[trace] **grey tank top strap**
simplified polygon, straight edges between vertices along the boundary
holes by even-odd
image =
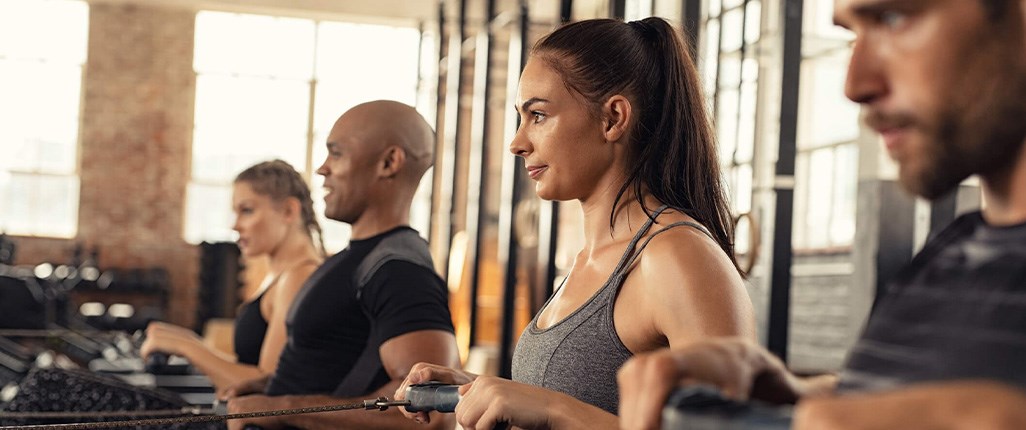
[[[621,271],[625,271],[629,268],[648,245],[652,239],[665,232],[676,227],[683,226],[688,226],[693,228],[706,235],[715,242],[715,238],[701,225],[688,221],[679,221],[668,225],[658,230],[646,238],[639,248],[630,254],[625,254],[623,259],[621,260],[621,264],[616,267],[620,270],[614,271],[614,274],[621,273]],[[635,242],[632,242],[632,246],[627,249],[631,250],[634,248]]]
[[[588,301],[561,321],[545,329],[538,328],[538,314],[530,322],[518,341],[513,358],[513,380],[561,392],[615,414],[618,403],[616,372],[633,354],[623,343],[617,334],[613,320],[613,309],[616,297],[632,265],[654,236],[681,225],[689,225],[704,230],[696,224],[683,222],[671,224],[646,237],[659,215],[668,208],[664,205],[656,210],[630,242],[620,260],[606,281]],[[548,301],[542,309],[548,308]]]
[[[643,226],[639,230],[631,240],[617,265],[612,272],[614,276],[624,272],[636,258],[636,256],[640,253],[640,249],[635,251],[638,243],[651,228],[658,216],[667,209],[668,205],[662,205],[652,214]],[[647,239],[644,244],[647,245],[648,241]]]

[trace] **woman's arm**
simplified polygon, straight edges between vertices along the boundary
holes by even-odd
[[[636,280],[643,281],[644,294],[635,294],[643,304],[639,305],[646,310],[642,315],[651,315],[651,329],[665,337],[669,347],[636,355],[617,373],[621,396],[620,421],[623,429],[659,429],[661,410],[672,389],[686,383],[700,383],[716,386],[728,397],[744,400],[754,397],[766,401],[791,404],[801,397],[831,392],[837,380],[832,375],[810,378],[800,378],[792,374],[780,360],[758,344],[752,306],[742,279],[723,251],[707,236],[689,227],[667,232],[653,240],[635,269]]]
[[[190,330],[179,326],[161,322],[151,322],[146,331],[146,339],[139,352],[144,358],[155,352],[163,352],[184,357],[200,372],[207,376],[219,391],[237,382],[258,377],[261,373],[257,367],[236,362],[234,357],[212,348],[205,344],[200,337]]]
[[[271,310],[270,315],[265,317],[268,322],[267,329],[261,349],[258,364],[260,372],[269,375],[274,373],[287,339],[286,320],[289,310],[296,296],[308,278],[318,267],[314,264],[306,264],[285,271],[271,292],[270,298],[265,295],[264,300],[271,298]]]
[[[742,278],[721,248],[710,237],[690,226],[680,226],[667,231],[654,238],[639,259],[617,304],[623,310],[625,305],[644,310],[636,316],[649,320],[654,336],[662,337],[671,349],[679,349],[693,342],[716,337],[738,337],[756,341],[756,325],[752,303]],[[628,299],[638,303],[622,303]]]
[[[279,282],[265,299],[272,299],[272,310],[261,351],[258,366],[239,363],[231,356],[208,346],[192,331],[182,327],[160,322],[152,322],[147,329],[147,337],[141,349],[141,355],[147,356],[153,352],[159,351],[184,357],[201,373],[207,376],[219,392],[243,381],[259,378],[274,372],[286,339],[285,328],[285,319],[288,309],[305,280],[317,268],[312,265],[306,265],[289,270],[283,274]]]

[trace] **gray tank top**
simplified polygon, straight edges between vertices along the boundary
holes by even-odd
[[[628,270],[652,238],[672,228],[682,225],[687,225],[709,235],[703,227],[691,222],[677,222],[660,229],[650,236],[638,248],[638,243],[651,228],[654,218],[666,209],[665,205],[660,207],[635,235],[615,269],[602,287],[584,304],[561,321],[546,329],[538,329],[538,313],[524,330],[515,348],[512,363],[512,374],[513,380],[564,393],[616,415],[618,405],[617,370],[633,355],[622,342],[615,330],[613,315],[615,299],[627,275]],[[542,309],[548,306],[548,300]]]

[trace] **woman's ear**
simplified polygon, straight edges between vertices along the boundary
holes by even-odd
[[[390,146],[384,152],[380,170],[379,172],[382,177],[389,178],[395,178],[402,169],[406,160],[406,154],[405,150],[397,146]]]
[[[293,196],[288,196],[283,203],[283,208],[286,219],[290,222],[301,217],[302,207],[301,209],[301,204],[298,198]]]
[[[621,140],[626,133],[632,116],[632,107],[630,101],[624,96],[617,94],[609,98],[603,106],[604,134],[607,141],[613,142]]]

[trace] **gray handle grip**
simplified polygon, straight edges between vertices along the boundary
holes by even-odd
[[[458,385],[452,385],[436,383],[426,383],[410,385],[407,389],[405,397],[411,404],[404,408],[409,412],[428,412],[435,411],[447,413],[453,413],[460,399],[458,391]]]

